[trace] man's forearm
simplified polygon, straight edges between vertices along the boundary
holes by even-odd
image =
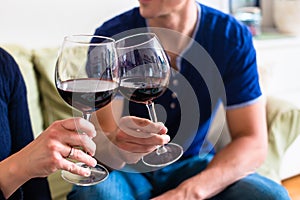
[[[194,181],[199,187],[201,195],[207,198],[211,197],[217,194],[236,181],[254,172],[261,165],[265,158],[266,154],[266,150],[265,146],[258,143],[253,138],[249,137],[240,137],[234,141],[217,153],[211,162],[205,170],[196,176],[187,181]]]

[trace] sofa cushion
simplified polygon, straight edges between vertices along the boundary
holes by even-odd
[[[61,175],[61,171],[59,170],[49,176],[48,175],[48,180],[50,188],[52,199],[53,200],[66,200],[67,195],[71,190],[73,185],[62,179]]]
[[[43,119],[41,111],[40,101],[40,97],[38,87],[36,76],[34,68],[32,61],[32,51],[26,48],[19,45],[9,44],[3,44],[2,47],[12,55],[19,66],[25,82],[27,89],[27,94],[28,104],[30,115],[33,130],[35,137],[43,131]]]
[[[54,77],[55,65],[58,53],[58,48],[45,48],[41,49],[37,49],[33,50],[33,62],[35,67],[38,74],[38,81],[40,89],[41,96],[44,121],[44,128],[48,127],[50,124],[56,120],[64,119],[73,116],[72,108],[67,105],[62,99],[59,95],[56,89],[54,82]]]
[[[285,154],[288,148],[290,147],[300,134],[300,109],[289,102],[273,97],[268,97],[267,102],[267,113],[269,141],[268,155],[264,163],[258,170],[258,172],[266,176],[279,183],[281,183],[280,168],[283,164],[282,161]]]

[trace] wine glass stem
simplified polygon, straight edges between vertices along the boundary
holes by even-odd
[[[157,121],[157,116],[155,110],[154,104],[152,101],[146,104],[149,114],[151,121],[156,123],[158,120]]]
[[[83,112],[82,115],[85,120],[90,121],[91,115],[91,113],[89,112]],[[83,134],[81,131],[80,134]],[[84,153],[89,154],[87,152]]]
[[[156,123],[157,122],[158,122],[156,113],[155,111],[154,102],[150,101],[152,102],[150,102],[146,104],[149,114],[151,121]],[[156,151],[157,155],[159,155],[167,152],[167,149],[163,146],[165,145],[161,145],[157,147]]]
[[[88,121],[90,121],[91,115],[91,113],[87,112],[83,112],[83,118],[87,120]]]

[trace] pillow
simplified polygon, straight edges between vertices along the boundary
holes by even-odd
[[[282,162],[283,157],[285,153],[290,146],[296,139],[300,134],[300,108],[284,100],[278,99],[274,97],[268,97],[267,102],[267,112],[268,132],[269,136],[268,141],[269,144],[267,157],[265,161],[262,166],[258,169],[258,173],[259,173],[281,184],[280,169]]]
[[[57,120],[68,118],[73,116],[73,112],[71,107],[66,104],[59,95],[56,89],[54,82],[54,77],[55,65],[58,53],[59,48],[45,48],[33,50],[33,60],[34,66],[38,74],[38,82],[39,84],[42,103],[42,112],[44,120],[44,128],[47,128],[53,122]]]
[[[41,111],[40,100],[39,92],[38,87],[36,76],[33,65],[31,61],[32,57],[32,51],[23,47],[19,46],[21,45],[8,44],[1,46],[12,55],[19,66],[20,70],[22,74],[26,85],[27,91],[27,97],[29,110],[31,121],[32,127],[35,137],[37,137],[43,130],[43,119]]]

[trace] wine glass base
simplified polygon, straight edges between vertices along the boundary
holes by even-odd
[[[63,179],[73,184],[83,186],[88,186],[96,184],[103,181],[108,177],[109,173],[106,168],[98,164],[94,167],[90,167],[83,163],[79,163],[81,162],[75,164],[77,164],[77,165],[89,168],[91,171],[91,175],[88,177],[81,176],[64,170],[61,171],[61,175]]]
[[[142,158],[142,160],[147,166],[156,167],[161,167],[166,166],[173,163],[179,159],[182,155],[183,153],[183,149],[180,145],[173,143],[169,143],[163,146],[167,149],[167,152],[160,154],[157,153],[157,151],[154,151],[146,155]]]

